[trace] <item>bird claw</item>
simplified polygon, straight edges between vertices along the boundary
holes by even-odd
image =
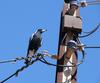
[[[30,63],[32,59],[32,57],[27,57],[25,60],[25,64],[30,64]]]

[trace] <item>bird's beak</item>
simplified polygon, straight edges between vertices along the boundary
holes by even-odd
[[[43,29],[42,32],[42,33],[46,31],[47,31],[47,29]]]

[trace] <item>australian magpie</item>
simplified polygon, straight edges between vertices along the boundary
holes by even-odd
[[[34,56],[34,55],[41,46],[42,38],[42,36],[41,36],[43,32],[47,31],[44,29],[39,29],[34,33],[33,33],[29,40],[28,50],[27,51],[27,56],[25,64],[26,62],[26,64],[30,63],[32,56]]]

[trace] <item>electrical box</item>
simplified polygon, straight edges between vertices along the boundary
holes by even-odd
[[[61,31],[66,32],[70,31],[68,30],[75,31],[78,33],[81,33],[82,31],[82,19],[77,17],[68,15],[64,15],[63,20],[63,25],[62,29],[64,29]]]

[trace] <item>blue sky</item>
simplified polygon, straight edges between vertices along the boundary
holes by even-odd
[[[63,6],[63,0],[0,0],[0,46],[0,60],[4,60],[16,58],[17,57],[26,56],[28,44],[28,41],[30,36],[36,29],[41,28],[47,29],[48,31],[43,34],[43,44],[39,51],[43,50],[47,50],[51,53],[53,54],[57,53],[58,42],[59,34],[60,18],[60,14],[62,10]],[[33,83],[54,83],[55,79],[55,74],[56,68],[51,66],[48,66],[40,62],[37,62],[31,66],[20,73],[18,77],[14,77],[7,81],[6,83],[24,83],[28,82]],[[77,83],[99,83],[100,81],[100,57],[99,55],[100,49],[86,49],[87,56],[85,62],[81,65],[78,68],[78,74],[77,79],[78,79]],[[89,31],[95,27],[100,21],[100,4],[98,5],[92,5],[85,8],[81,8],[80,11],[80,13],[83,19],[83,31]],[[19,68],[22,66],[23,66],[23,61],[19,62],[18,62],[14,64],[10,63],[6,64],[0,64],[0,80],[2,80],[13,73]],[[100,35],[100,29],[92,35],[86,38],[80,40],[85,44],[88,45],[100,45],[100,39],[99,41]],[[56,61],[52,60],[47,58],[48,60],[53,62],[56,63]]]

